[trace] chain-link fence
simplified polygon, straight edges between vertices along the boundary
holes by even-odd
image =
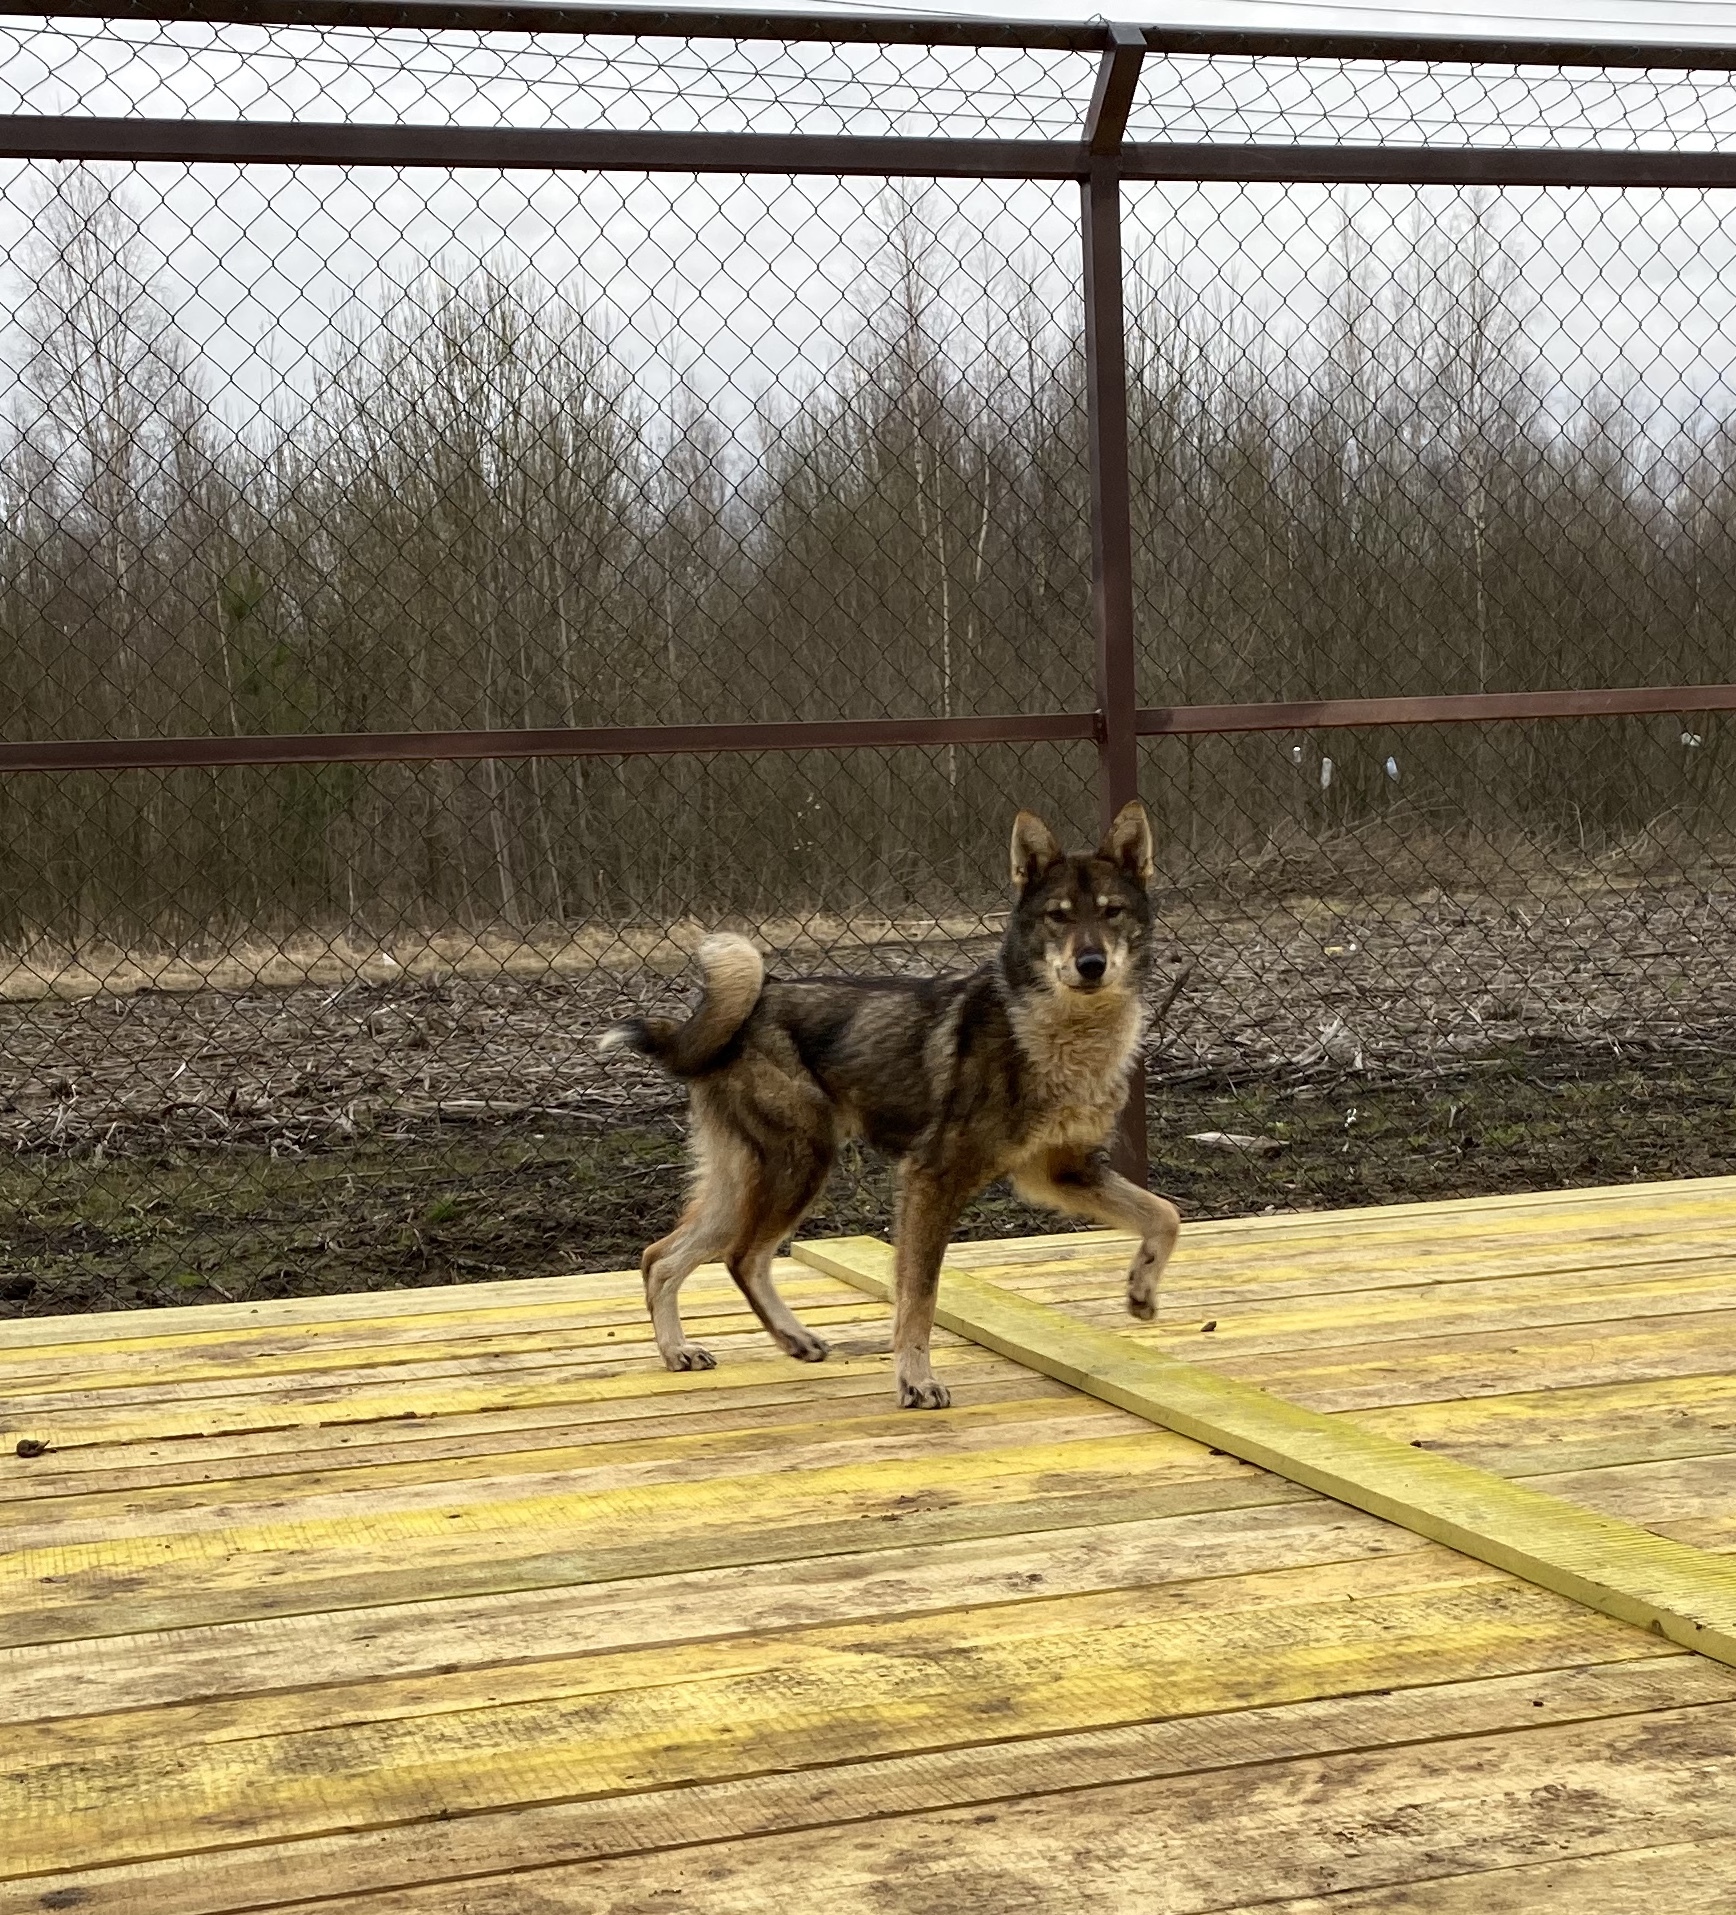
[[[293,10],[158,6],[0,20],[0,232],[9,294],[0,366],[0,1310],[55,1310],[622,1265],[679,1200],[682,1111],[665,1081],[590,1042],[623,1009],[679,1000],[708,929],[747,928],[785,970],[950,968],[993,949],[1011,811],[1032,804],[1080,837],[1137,784],[1160,822],[1165,933],[1145,1119],[1153,1179],[1191,1214],[1723,1169],[1736,1084],[1736,848],[1724,779],[1736,700],[1736,54],[859,20],[522,12],[323,3]],[[885,1227],[883,1175],[853,1163],[829,1198],[831,1226]],[[1052,1228],[992,1193],[967,1228]]]

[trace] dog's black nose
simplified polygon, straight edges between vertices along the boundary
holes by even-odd
[[[1075,967],[1081,979],[1088,983],[1099,983],[1107,970],[1107,958],[1103,952],[1096,950],[1084,950],[1075,956]]]

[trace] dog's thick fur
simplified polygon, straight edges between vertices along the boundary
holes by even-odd
[[[645,1250],[641,1266],[658,1347],[671,1370],[713,1368],[713,1358],[685,1338],[677,1293],[696,1265],[720,1258],[771,1335],[794,1358],[818,1362],[828,1351],[778,1296],[770,1274],[775,1253],[820,1193],[841,1140],[854,1133],[902,1160],[894,1330],[898,1401],[906,1408],[944,1408],[949,1392],[931,1373],[929,1349],[940,1261],[963,1204],[991,1180],[1007,1174],[1024,1197],[1140,1237],[1128,1278],[1128,1308],[1145,1319],[1155,1315],[1157,1282],[1180,1227],[1174,1207],[1111,1171],[1103,1154],[1139,1053],[1151,939],[1152,833],[1138,801],[1123,808],[1095,853],[1064,854],[1046,824],[1027,811],[1015,818],[1011,850],[1016,901],[998,957],[969,976],[916,980],[766,978],[759,954],[742,937],[714,936],[700,948],[705,998],[686,1023],[634,1019],[604,1039],[646,1054],[691,1084],[695,1173],[691,1199],[674,1231]]]

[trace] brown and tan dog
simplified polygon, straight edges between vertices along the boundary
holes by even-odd
[[[713,1368],[714,1359],[684,1336],[678,1290],[697,1265],[720,1258],[778,1345],[798,1360],[821,1361],[828,1349],[786,1306],[771,1280],[772,1259],[821,1191],[841,1140],[854,1134],[901,1159],[894,1331],[898,1402],[905,1408],[945,1408],[950,1395],[931,1372],[929,1349],[941,1257],[962,1208],[981,1187],[1006,1174],[1027,1199],[1135,1233],[1141,1241],[1128,1274],[1128,1307],[1138,1317],[1155,1315],[1157,1282],[1180,1227],[1175,1208],[1109,1169],[1104,1152],[1140,1051],[1152,929],[1152,839],[1145,808],[1135,800],[1122,809],[1096,852],[1066,855],[1041,819],[1020,811],[1011,838],[1014,908],[997,958],[970,975],[929,979],[767,978],[760,956],[744,938],[720,934],[700,947],[705,997],[686,1023],[641,1019],[616,1027],[602,1041],[645,1053],[691,1086],[694,1174],[691,1198],[674,1230],[645,1251],[641,1266],[658,1347],[671,1370]]]

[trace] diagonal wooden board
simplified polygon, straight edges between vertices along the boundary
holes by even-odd
[[[1078,1389],[1308,1488],[1381,1517],[1597,1610],[1728,1664],[1736,1665],[1736,1564],[1452,1459],[1399,1442],[1341,1417],[1308,1410],[1258,1388],[1170,1357],[951,1268],[944,1268],[935,1320],[940,1326]],[[794,1258],[884,1301],[891,1300],[894,1251],[878,1238],[858,1237],[796,1244]]]

